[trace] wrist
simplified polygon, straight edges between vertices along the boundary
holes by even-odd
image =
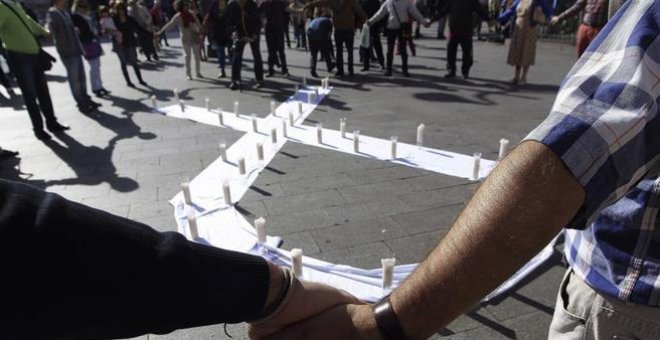
[[[284,287],[285,283],[284,276],[285,278],[284,269],[272,263],[268,262],[269,276],[269,282],[266,300],[263,307],[261,312],[262,314],[267,311],[273,309],[275,303],[279,303],[278,299],[281,295],[281,292]]]
[[[356,331],[355,338],[359,339],[378,340],[383,340],[383,338],[376,323],[372,309],[372,305],[348,305],[350,315]]]

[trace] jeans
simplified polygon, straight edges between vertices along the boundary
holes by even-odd
[[[330,45],[332,44],[329,38],[327,39],[309,39],[309,46],[311,54],[310,65],[310,70],[316,73],[317,61],[319,51],[324,58],[329,72],[333,69]]]
[[[223,45],[217,45],[215,48],[218,62],[218,66],[224,71],[226,64],[226,47]]]
[[[44,72],[40,69],[37,54],[26,54],[8,51],[8,61],[12,70],[16,77],[18,85],[21,90],[24,101],[34,130],[39,131],[43,130],[43,124],[42,113],[48,125],[57,123],[54,113],[47,83]]]
[[[394,49],[396,45],[396,40],[399,39],[399,50],[402,62],[402,70],[404,73],[408,73],[407,53],[407,49],[406,47],[408,38],[404,33],[404,29],[398,29],[394,30],[390,29],[386,29],[385,34],[387,37],[387,44],[388,44],[386,65],[388,74],[392,72],[393,65]]]
[[[459,37],[455,37],[453,36],[449,38],[447,45],[447,68],[450,73],[455,73],[456,69],[456,58],[458,45],[460,45],[462,50],[462,71],[463,75],[468,75],[471,67],[473,63],[473,44],[471,36]]]
[[[81,55],[75,57],[65,58],[61,58],[62,62],[65,67],[70,88],[74,98],[79,107],[87,105],[91,100],[87,93],[85,73]]]
[[[561,283],[552,322],[549,331],[548,338],[554,340],[593,339],[660,339],[660,307],[653,307],[629,303],[610,296],[601,295],[589,286],[569,269]]]
[[[278,29],[272,29],[267,27],[265,31],[266,41],[268,52],[268,71],[271,75],[274,71],[274,66],[279,63],[280,66],[283,73],[288,73],[286,58],[284,50],[284,32]]]
[[[139,67],[137,63],[137,55],[134,47],[130,46],[123,46],[116,43],[113,48],[114,52],[117,54],[120,64],[121,70],[127,84],[131,83],[130,77],[127,70],[127,65],[129,64],[133,67],[139,81],[143,81]]]
[[[343,61],[343,48],[345,45],[349,56],[347,60],[348,66],[348,70],[349,74],[354,74],[353,65],[353,53],[354,33],[352,29],[336,29],[334,34],[336,47],[336,56],[337,70],[338,74],[344,74]]]
[[[87,61],[90,67],[89,74],[92,91],[100,91],[103,87],[103,83],[101,78],[100,65],[101,67],[100,61],[100,57],[93,59]]]
[[[294,36],[297,42],[297,47],[307,48],[307,36],[305,30],[305,20],[299,20],[301,21],[294,20],[293,24],[294,30]]]
[[[185,59],[185,70],[187,76],[191,76],[191,53],[194,57],[195,63],[195,70],[197,75],[201,74],[200,69],[200,47],[198,43],[187,44],[182,41]]]
[[[258,35],[255,40],[251,41],[238,40],[234,42],[233,54],[232,73],[232,81],[239,82],[241,81],[241,73],[243,54],[244,49],[245,45],[249,44],[251,51],[253,55],[255,76],[257,81],[259,82],[263,81],[263,64],[261,54],[259,48],[260,43],[259,42]]]
[[[444,38],[445,36],[446,17],[442,17],[438,19],[437,36],[439,38]]]

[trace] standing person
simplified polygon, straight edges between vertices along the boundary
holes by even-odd
[[[242,87],[241,78],[241,72],[243,57],[243,52],[246,45],[249,44],[253,56],[255,77],[257,82],[255,88],[259,89],[264,86],[263,79],[263,64],[259,46],[259,37],[261,26],[261,21],[257,4],[254,0],[230,0],[228,3],[228,24],[233,45],[232,70],[232,81],[230,85],[230,90],[236,90]]]
[[[577,0],[573,6],[556,16],[553,16],[550,22],[551,25],[556,25],[565,20],[583,13],[582,21],[577,31],[576,48],[578,58],[581,57],[588,46],[595,38],[603,27],[608,21],[608,12],[610,4],[610,0]]]
[[[207,61],[207,57],[206,53],[205,42],[206,34],[204,26],[200,24],[200,28],[198,42],[199,40],[200,59],[203,61]],[[203,23],[204,15],[199,8],[198,2],[194,0],[189,2],[190,6],[189,12],[194,15],[197,19],[199,23]]]
[[[48,140],[52,137],[44,131],[44,118],[46,122],[46,128],[52,132],[68,130],[68,126],[57,123],[45,75],[45,71],[40,62],[40,46],[36,36],[49,36],[50,32],[30,18],[19,4],[13,0],[0,0],[0,38],[4,43],[10,67],[15,76],[28,112],[36,138],[43,140]]]
[[[420,13],[424,16],[431,17],[429,14],[429,3],[425,0],[414,0],[415,5]],[[419,39],[423,37],[421,33],[421,29],[422,23],[418,21],[416,21],[415,28],[415,30],[413,38],[415,39]]]
[[[449,17],[449,39],[447,45],[447,67],[448,73],[444,76],[447,78],[456,78],[456,59],[457,49],[460,44],[462,51],[462,74],[464,79],[468,79],[470,69],[473,63],[473,44],[472,40],[473,28],[473,14],[477,14],[484,20],[489,20],[488,13],[478,0],[448,0],[444,8],[439,9],[437,13],[438,17]]]
[[[147,86],[147,83],[143,80],[140,69],[137,63],[137,55],[136,51],[137,43],[137,24],[132,17],[128,16],[126,4],[122,2],[119,2],[114,5],[115,14],[111,21],[103,20],[107,23],[104,27],[109,27],[111,22],[115,29],[110,28],[112,36],[113,50],[119,59],[122,72],[128,87],[134,88],[135,86],[131,81],[127,69],[127,64],[132,66],[141,85]],[[101,15],[105,15],[103,10]]]
[[[313,77],[319,77],[316,71],[317,63],[317,59],[319,51],[326,63],[328,72],[332,72],[334,65],[332,62],[331,51],[331,38],[333,27],[332,21],[327,10],[319,10],[320,15],[311,21],[307,30],[310,52],[310,72]]]
[[[77,105],[79,111],[83,113],[88,113],[94,111],[100,104],[93,102],[87,92],[85,72],[82,60],[83,50],[70,14],[66,9],[67,0],[55,0],[52,7],[48,11],[47,24],[50,31],[52,32],[55,43],[56,49],[65,67],[70,88]]]
[[[84,57],[87,61],[90,67],[89,72],[90,82],[92,91],[97,97],[101,97],[111,93],[103,87],[103,83],[101,77],[101,70],[100,57],[104,54],[101,45],[99,41],[95,23],[89,14],[90,10],[87,0],[75,0],[72,9],[72,16],[73,23],[77,30],[80,41],[83,47]]]
[[[226,50],[231,48],[229,36],[227,29],[227,0],[217,0],[212,3],[204,20],[204,26],[207,29],[212,46],[215,49],[220,70],[219,78],[225,78],[226,76],[225,70],[227,55]]]
[[[306,20],[304,6],[303,2],[300,0],[291,0],[289,4],[289,9],[291,9],[294,32],[294,36],[296,40],[296,48],[303,48],[307,51],[307,44],[305,27],[306,25]],[[297,10],[302,9],[304,10]]]
[[[167,16],[161,5],[161,0],[155,0],[152,7],[150,11],[152,17],[152,21],[154,25],[156,31],[160,29],[167,21]],[[156,38],[157,43],[157,47],[161,47],[161,40],[166,44],[164,45],[170,47],[167,38],[167,34],[162,34],[157,40]]]
[[[195,15],[189,11],[186,1],[182,0],[177,0],[175,3],[175,8],[177,12],[171,19],[170,21],[161,28],[157,34],[158,37],[163,34],[175,25],[179,26],[180,35],[185,57],[185,70],[188,81],[192,79],[190,62],[191,54],[194,56],[196,76],[198,78],[203,78],[203,77],[200,71],[200,49],[199,40],[201,29],[201,24]]]
[[[139,43],[143,53],[149,62],[152,58],[158,62],[159,57],[156,51],[154,43],[154,30],[153,19],[151,13],[143,0],[137,0],[132,7],[131,15],[137,24],[137,32]]]
[[[372,52],[375,52],[376,57],[381,68],[384,69],[384,58],[380,36],[386,24],[387,20],[388,19],[384,18],[370,26],[369,32],[370,38],[370,47],[367,49],[360,48],[360,52],[362,53],[363,66],[362,71],[368,71],[370,67]],[[364,10],[367,17],[371,17],[377,13],[381,5],[380,0],[360,0],[360,5]]]
[[[336,64],[337,70],[335,75],[340,77],[344,75],[344,69],[343,48],[346,47],[348,57],[347,62],[349,76],[354,76],[353,59],[353,50],[354,36],[356,21],[356,14],[363,23],[368,19],[363,9],[356,0],[317,0],[309,3],[304,7],[315,6],[328,6],[333,12],[334,35],[336,48]]]
[[[428,27],[429,21],[422,16],[417,9],[413,2],[406,0],[386,0],[382,5],[376,14],[373,15],[367,22],[370,27],[387,16],[387,21],[385,33],[387,37],[388,48],[387,53],[387,68],[385,76],[392,76],[393,60],[395,44],[397,39],[399,40],[399,51],[402,61],[402,72],[405,77],[409,77],[408,66],[408,61],[406,48],[407,42],[410,38],[411,26],[411,16],[421,22]]]
[[[551,9],[544,0],[518,0],[513,6],[499,17],[497,21],[506,22],[511,17],[515,15],[515,27],[511,36],[511,41],[507,59],[507,63],[515,67],[515,73],[514,78],[510,81],[515,85],[526,85],[529,67],[535,63],[536,47],[537,36],[535,26],[542,23],[551,16]]]
[[[437,19],[438,24],[437,31],[437,38],[440,40],[445,40],[446,38],[445,34],[446,26],[446,16],[438,17],[436,15],[438,10],[444,8],[446,4],[447,0],[435,0],[433,7],[430,7],[435,10],[436,10],[436,12],[431,13],[431,17],[436,17]]]
[[[259,5],[261,11],[264,15],[265,19],[265,30],[266,42],[268,50],[268,70],[267,77],[273,77],[275,72],[274,65],[280,65],[282,74],[286,77],[289,75],[287,66],[286,57],[284,49],[284,37],[286,26],[286,13],[288,7],[284,0],[262,0]]]

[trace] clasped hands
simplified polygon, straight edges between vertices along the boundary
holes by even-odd
[[[334,340],[371,339],[376,340],[380,338],[370,305],[366,304],[348,293],[344,292],[323,284],[302,281],[284,302],[279,311],[265,322],[260,322],[249,324],[248,332],[251,339],[277,340],[282,339],[293,340],[297,339]]]

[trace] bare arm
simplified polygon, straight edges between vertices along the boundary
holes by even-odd
[[[424,339],[445,326],[475,304],[505,280],[546,245],[570,220],[576,213],[584,200],[583,189],[557,156],[548,148],[537,142],[524,142],[498,165],[467,205],[446,236],[417,269],[391,296],[391,303],[408,339]],[[300,336],[317,339],[380,339],[370,306],[349,305],[338,307],[320,315],[309,322],[295,326],[269,339],[288,339]]]

